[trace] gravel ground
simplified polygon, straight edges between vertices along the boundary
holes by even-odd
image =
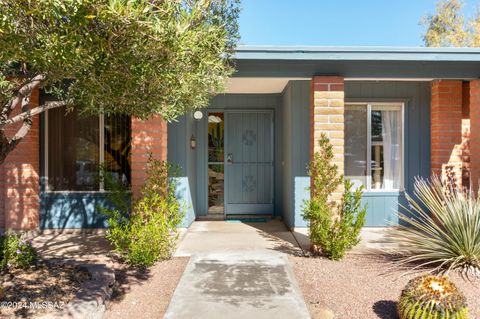
[[[53,312],[62,307],[72,300],[81,287],[82,283],[90,278],[90,274],[85,270],[72,265],[48,265],[41,264],[25,269],[13,269],[0,274],[0,283],[2,283],[3,290],[0,294],[0,302],[7,302],[6,306],[0,308],[0,318],[29,318],[35,316],[42,315],[48,312]],[[40,307],[37,309],[30,308],[29,305],[35,302],[41,303],[46,302],[50,302],[55,307]]]
[[[132,319],[137,318],[162,318],[167,308],[171,298],[188,262],[189,258],[185,257],[178,257],[158,263],[146,270],[133,269],[121,264],[115,264],[116,287],[114,289],[113,295],[104,318],[113,318],[117,319],[126,318]]]
[[[290,257],[297,280],[303,293],[313,319],[363,319],[376,318],[389,319],[398,318],[396,311],[396,303],[403,288],[409,280],[420,273],[402,276],[405,271],[394,267],[383,258],[376,256],[351,255],[342,261],[336,262],[321,258]],[[466,281],[457,275],[451,274],[451,279],[466,296],[470,311],[471,318],[480,318],[480,279],[476,279],[472,282]]]

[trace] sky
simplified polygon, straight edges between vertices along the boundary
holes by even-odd
[[[436,0],[242,0],[242,11],[239,19],[241,39],[239,44],[254,45],[302,45],[333,46],[423,46],[422,35],[425,28],[418,24],[422,17],[434,11]],[[464,10],[467,16],[475,10],[480,0],[466,0]]]

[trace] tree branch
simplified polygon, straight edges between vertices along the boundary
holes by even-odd
[[[15,107],[25,98],[30,96],[31,92],[45,80],[45,75],[41,74],[34,77],[27,83],[20,88],[14,98],[10,99],[10,101],[4,106],[0,115],[0,123],[7,121],[9,116]],[[4,127],[0,126],[0,129]]]
[[[47,110],[56,108],[68,105],[65,101],[55,101],[53,102],[48,102],[43,105],[34,108],[21,113],[5,121],[4,123],[0,124],[0,130],[4,129],[7,126],[24,120],[30,118]]]

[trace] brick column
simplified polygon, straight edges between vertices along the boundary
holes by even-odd
[[[470,82],[470,111],[469,115],[470,119],[470,162],[471,186],[474,191],[479,191],[480,175],[480,80],[477,79]]]
[[[335,76],[314,76],[311,81],[311,112],[310,117],[311,139],[311,158],[319,147],[318,141],[322,133],[326,134],[332,144],[335,155],[334,162],[339,167],[339,174],[343,174],[344,170],[344,78]],[[332,200],[340,200],[343,192],[343,184],[332,196]]]
[[[431,167],[432,173],[441,177],[442,181],[452,183],[458,187],[462,187],[462,169],[463,165],[462,158],[462,127],[463,85],[461,80],[437,80],[432,82],[431,115]]]
[[[144,121],[132,117],[132,125],[131,129],[132,133],[131,166],[131,187],[133,195],[137,196],[147,176],[146,171],[146,165],[150,154],[152,154],[155,159],[163,160],[167,160],[167,124],[160,116],[156,116]]]
[[[39,117],[35,116],[33,120],[33,124],[30,130],[25,137],[7,157],[5,161],[0,167],[0,228],[16,230],[30,230],[38,228],[39,224],[39,134]],[[18,123],[15,125],[9,126],[6,130],[7,137],[13,137],[22,123]],[[39,92],[38,89],[32,92],[30,103],[32,107],[38,106],[39,100]],[[19,112],[18,106],[16,111]]]

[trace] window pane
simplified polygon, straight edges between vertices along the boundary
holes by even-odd
[[[208,113],[208,162],[224,162],[224,117],[223,113]]]
[[[224,164],[214,164],[212,165],[208,165],[208,214],[224,214]]]
[[[130,186],[131,170],[131,161],[130,157],[131,141],[131,124],[130,117],[123,115],[107,116],[104,121],[105,125],[104,131],[105,136],[104,157],[104,166],[106,170],[112,174],[115,178],[126,186]]]
[[[48,189],[52,191],[98,190],[98,181],[97,174],[99,162],[99,122],[98,117],[88,116],[81,116],[75,110],[66,115],[64,108],[53,109],[48,111]]]
[[[372,127],[371,131],[372,137],[371,146],[372,144],[371,155],[372,179],[372,189],[382,189],[386,190],[393,189],[400,189],[402,180],[402,131],[401,110],[384,109],[372,111]]]
[[[351,180],[357,188],[362,185],[366,186],[367,164],[367,109],[366,104],[362,106],[346,106],[345,113],[345,177]]]

